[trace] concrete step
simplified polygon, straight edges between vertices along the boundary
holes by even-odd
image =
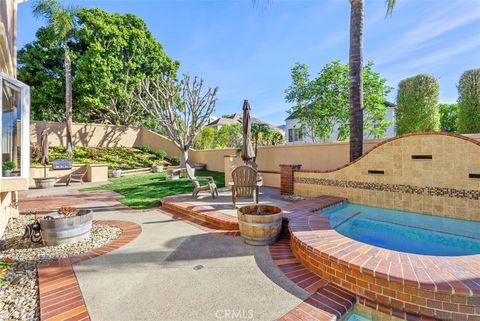
[[[122,176],[127,176],[143,174],[151,173],[151,168],[136,168],[134,169],[122,170]]]

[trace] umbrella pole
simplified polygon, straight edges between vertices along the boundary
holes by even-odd
[[[46,165],[44,165],[44,178],[46,178]]]

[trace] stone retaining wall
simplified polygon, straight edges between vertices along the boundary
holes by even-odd
[[[323,195],[330,195],[347,198],[349,202],[379,207],[437,215],[470,220],[480,221],[480,142],[464,136],[442,133],[421,133],[397,137],[381,143],[356,161],[341,168],[325,171],[302,169],[294,173],[294,193],[299,196],[312,197]]]

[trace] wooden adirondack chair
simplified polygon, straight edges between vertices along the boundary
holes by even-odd
[[[67,179],[66,185],[69,186],[71,182],[78,182],[82,184],[84,183],[83,180],[83,179],[87,172],[87,169],[85,165],[85,169],[79,173],[70,173]]]
[[[186,169],[187,175],[192,182],[193,186],[194,184],[194,189],[192,193],[192,198],[197,198],[199,192],[204,191],[210,191],[212,198],[214,198],[219,195],[218,194],[217,186],[216,185],[213,177],[208,176],[196,177],[192,168],[189,164],[186,164]],[[202,185],[201,186],[200,181],[206,181],[208,185]]]
[[[232,191],[232,200],[234,208],[236,208],[237,197],[253,197],[254,202],[258,205],[259,199],[259,187],[258,180],[257,171],[250,166],[245,165],[235,168],[232,172],[232,178],[233,182]]]

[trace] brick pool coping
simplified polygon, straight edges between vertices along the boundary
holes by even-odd
[[[48,263],[37,265],[38,274],[40,307],[40,318],[42,321],[67,320],[90,320],[90,318],[75,273],[73,269],[73,265],[108,253],[125,245],[132,241],[141,233],[141,229],[140,225],[128,221],[114,220],[95,220],[94,224],[103,224],[117,227],[122,230],[122,234],[116,239],[100,247],[79,255],[61,259]]]
[[[182,194],[180,195],[170,196],[162,199],[162,206],[166,208],[174,211],[194,218],[200,221],[211,224],[221,229],[226,230],[239,230],[239,227],[237,218],[217,211],[213,209],[202,206],[192,204],[184,201],[185,196],[190,196],[190,194]]]
[[[480,255],[450,257],[419,255],[385,249],[359,242],[344,236],[332,229],[326,216],[318,212],[346,201],[340,197],[322,196],[316,198],[295,202],[282,206],[290,237],[290,247],[300,263],[322,278],[356,295],[359,303],[400,318],[411,320],[434,318],[452,320],[480,321]],[[177,201],[173,197],[166,201],[167,207],[208,223],[225,228],[224,216],[228,218],[230,228],[234,229],[238,223],[236,218],[203,207]]]
[[[297,208],[293,219],[289,219],[289,230],[291,237],[291,247],[296,256],[307,268],[326,279],[356,294],[366,305],[373,306],[393,315],[409,313],[442,319],[467,320],[480,320],[480,255],[448,257],[411,254],[385,249],[359,242],[344,236],[332,229],[327,216],[307,208]],[[315,202],[314,198],[308,202]]]

